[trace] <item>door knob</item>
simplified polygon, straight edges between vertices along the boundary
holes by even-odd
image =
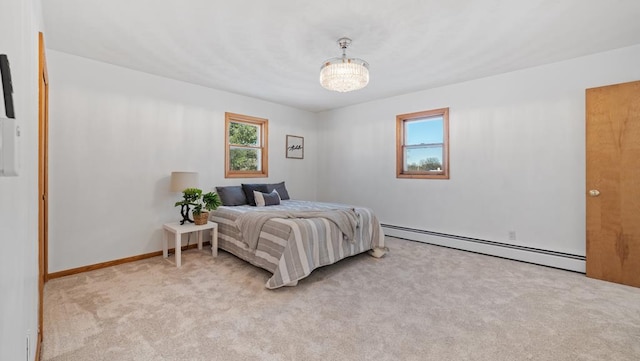
[[[595,197],[599,196],[600,192],[599,191],[594,189],[595,190],[590,190],[589,193],[590,196]]]

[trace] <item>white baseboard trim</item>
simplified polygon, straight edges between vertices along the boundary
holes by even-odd
[[[385,235],[420,242],[463,250],[520,261],[573,271],[582,273],[586,273],[586,262],[584,256],[570,254],[490,241],[446,234],[385,224],[382,224]]]

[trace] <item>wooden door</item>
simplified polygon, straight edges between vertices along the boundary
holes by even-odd
[[[640,81],[589,89],[586,92],[586,203],[587,217],[586,272],[588,277],[640,287]]]
[[[38,148],[39,158],[38,164],[39,168],[38,196],[39,200],[38,254],[39,266],[39,277],[38,332],[37,339],[38,345],[36,351],[37,355],[36,360],[39,360],[39,355],[40,347],[43,335],[43,309],[44,283],[46,282],[48,273],[48,84],[48,80],[45,53],[43,34],[39,33],[39,144]]]

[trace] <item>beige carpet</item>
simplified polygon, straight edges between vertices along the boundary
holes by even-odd
[[[269,274],[222,251],[215,260],[208,251],[191,250],[183,253],[183,267],[177,270],[171,261],[159,257],[53,280],[46,284],[43,360],[357,360],[640,360],[640,289],[589,279],[580,274],[387,237],[390,253],[381,259],[360,255],[317,270],[295,287],[271,291],[263,287]]]

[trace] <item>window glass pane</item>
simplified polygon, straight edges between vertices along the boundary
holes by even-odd
[[[405,132],[406,136],[405,145],[431,144],[436,143],[443,143],[444,130],[443,129],[443,117],[439,116],[440,117],[433,117],[407,121],[405,123]]]
[[[260,133],[259,132],[260,127],[256,125],[249,124],[243,123],[239,123],[231,122],[229,126],[229,140],[230,144],[252,146],[259,146]]]
[[[230,170],[237,171],[261,171],[261,153],[260,149],[254,149],[240,148],[231,146],[229,150],[229,155],[230,157],[229,162],[230,166]]]
[[[405,148],[405,158],[404,171],[412,172],[419,171],[441,171],[443,168],[443,147],[441,146],[427,147],[415,147]]]

